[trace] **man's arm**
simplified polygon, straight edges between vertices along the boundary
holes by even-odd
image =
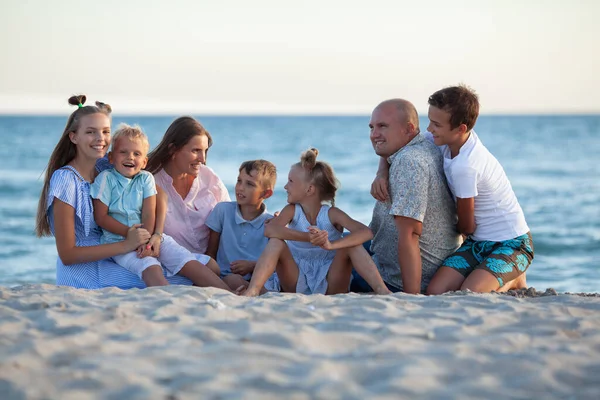
[[[419,294],[421,290],[422,268],[422,264],[420,252],[419,240],[422,230],[422,223],[414,219],[406,217],[395,216],[395,224],[398,231],[398,261],[400,266],[404,292],[412,294]]]
[[[470,198],[457,198],[456,201],[458,219],[457,228],[460,233],[467,236],[473,234],[476,228],[474,212],[474,198],[472,197]]]

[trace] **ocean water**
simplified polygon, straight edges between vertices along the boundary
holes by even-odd
[[[536,257],[528,272],[528,283],[538,289],[553,287],[559,291],[582,292],[600,292],[600,162],[600,116],[481,116],[475,128],[483,142],[504,167],[520,202],[534,238]],[[368,191],[378,163],[369,141],[368,116],[345,117],[271,117],[202,116],[198,118],[213,136],[214,144],[208,154],[208,165],[214,169],[232,193],[239,165],[244,159],[267,158],[278,166],[279,176],[274,196],[266,202],[270,211],[280,210],[285,204],[284,186],[290,165],[298,161],[301,151],[313,146],[319,149],[319,158],[332,164],[341,183],[336,205],[353,217],[368,224],[374,202]],[[0,286],[12,286],[27,283],[54,283],[56,252],[54,238],[37,239],[33,234],[36,211],[45,165],[66,123],[66,117],[26,116],[0,116]],[[157,144],[174,117],[119,116],[113,119],[114,128],[119,122],[138,123],[149,136],[151,145]],[[423,118],[420,124],[427,127],[427,121]]]

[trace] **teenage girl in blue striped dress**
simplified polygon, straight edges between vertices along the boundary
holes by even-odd
[[[100,245],[101,231],[94,221],[92,203],[90,195],[90,185],[98,173],[97,162],[104,157],[111,141],[110,120],[111,107],[97,101],[95,106],[85,106],[86,96],[74,96],[69,99],[69,104],[79,107],[70,115],[63,133],[50,158],[38,207],[36,226],[37,237],[54,235],[58,252],[56,284],[91,289],[99,288],[98,260],[129,252],[148,242],[151,233],[137,226],[130,227],[124,242]]]
[[[248,296],[256,296],[267,280],[276,270],[280,280],[282,291],[309,294],[331,294],[347,292],[350,280],[352,265],[379,295],[390,293],[379,274],[375,265],[361,243],[372,239],[372,233],[368,227],[350,217],[334,205],[337,182],[333,170],[329,164],[316,160],[319,151],[311,149],[302,154],[300,162],[291,166],[286,187],[288,204],[278,216],[265,225],[265,234],[270,240],[258,260],[249,285],[242,294]],[[347,236],[341,236],[344,228],[351,232]],[[332,207],[323,204],[330,201]]]

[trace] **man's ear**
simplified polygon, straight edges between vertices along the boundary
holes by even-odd
[[[468,132],[466,124],[461,124],[456,128],[458,129],[458,133],[462,135]]]
[[[407,128],[408,126],[407,132],[412,135],[413,134],[416,132],[416,128],[414,124],[413,123],[409,121],[408,123],[407,121]]]
[[[264,199],[267,199],[273,195],[273,190],[271,189],[265,189],[263,192],[261,197]]]

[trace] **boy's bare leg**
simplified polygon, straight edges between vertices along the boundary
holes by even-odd
[[[240,294],[244,296],[255,296],[259,295],[269,277],[277,270],[278,275],[282,291],[287,292],[295,292],[296,285],[298,278],[298,267],[294,261],[290,251],[283,239],[271,238],[257,261],[250,283],[246,291]]]
[[[236,290],[242,287],[246,288],[249,284],[249,282],[244,279],[241,275],[237,274],[229,274],[231,275],[224,276],[222,279],[229,287],[232,290]]]
[[[195,286],[206,287],[214,287],[230,291],[229,286],[224,282],[207,266],[195,260],[187,262],[178,274],[191,280]]]
[[[496,291],[500,292],[506,292],[509,290],[527,289],[526,274],[526,272],[523,273],[516,278],[508,282],[502,286]]]
[[[358,246],[351,247],[347,249],[350,260],[354,268],[363,279],[369,284],[376,294],[386,295],[392,293],[385,284],[372,258],[362,245],[356,245]]]
[[[169,284],[165,277],[164,278],[162,267],[159,265],[154,265],[145,269],[142,273],[142,278],[145,283],[147,287],[158,286],[165,286]]]
[[[450,267],[442,266],[437,271],[432,278],[427,288],[426,293],[429,295],[439,295],[448,292],[460,290],[462,285],[465,281],[465,277],[461,273]]]
[[[481,269],[477,269],[469,274],[461,286],[461,290],[470,290],[474,292],[481,293],[488,293],[492,291],[497,291],[500,286],[498,281],[496,277],[489,272],[485,270]]]

